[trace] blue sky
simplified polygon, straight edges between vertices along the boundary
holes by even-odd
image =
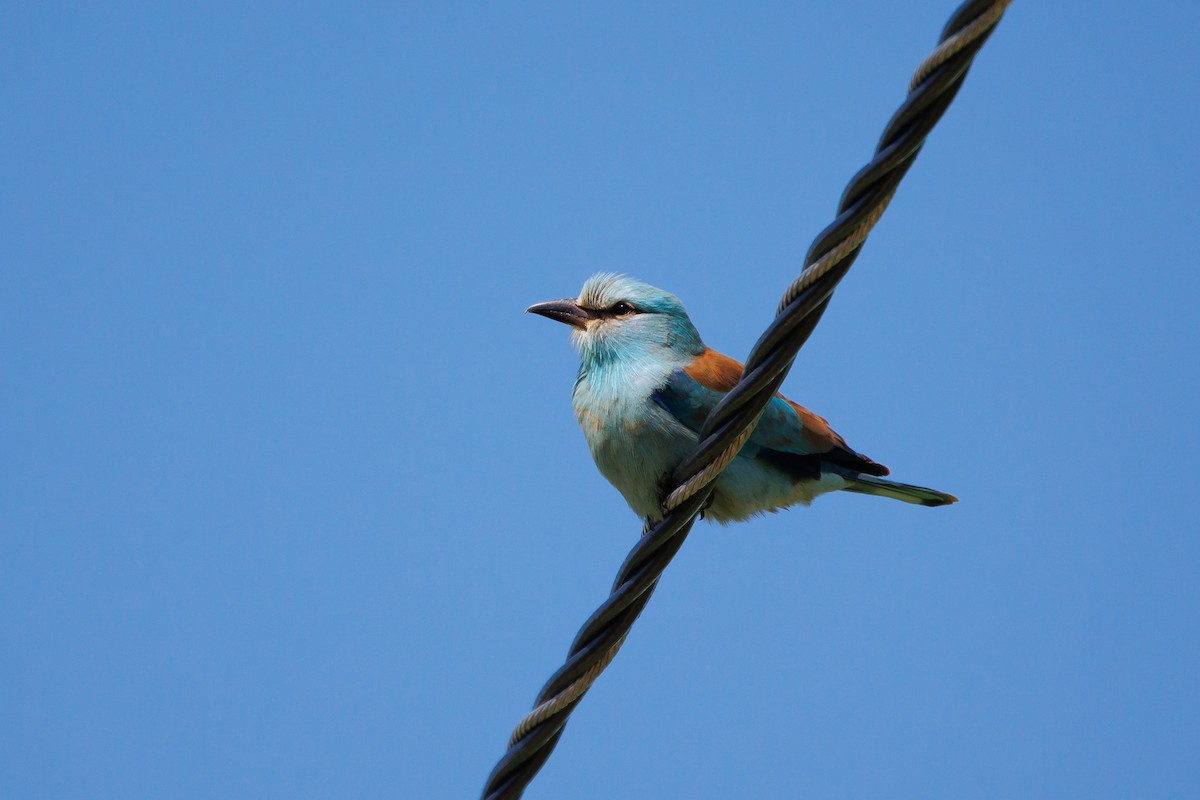
[[[678,293],[710,345],[741,358],[759,334],[850,176],[861,166],[954,5],[850,0],[824,4],[394,4],[332,10],[313,4],[105,4],[8,7],[0,34],[0,539],[0,796],[17,798],[470,797],[477,794],[515,725],[607,588],[641,525],[592,466],[569,406],[576,360],[562,327],[522,313],[531,302],[573,294],[593,271],[624,271]],[[1187,4],[1015,3],[800,356],[785,388],[900,478],[957,493],[959,505],[932,510],[848,494],[733,527],[697,526],[616,661],[584,701],[528,797],[1183,797],[1200,781],[1200,587],[1194,468],[1200,386],[1197,249],[1200,12]]]

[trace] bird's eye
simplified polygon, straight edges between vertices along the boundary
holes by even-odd
[[[633,306],[625,302],[619,302],[611,307],[611,313],[618,316],[619,316],[636,312]]]

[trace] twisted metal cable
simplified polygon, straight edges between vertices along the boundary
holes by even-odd
[[[768,402],[781,385],[794,358],[821,318],[837,285],[850,268],[929,134],[958,92],[974,58],[1012,0],[967,0],[954,12],[940,36],[939,45],[917,68],[906,99],[884,129],[873,159],[854,176],[842,196],[835,220],[818,235],[806,253],[804,270],[785,292],[776,317],[751,350],[738,384],[715,407],[702,427],[696,451],[668,478],[663,518],[647,528],[618,571],[610,596],[585,623],[572,643],[566,663],[545,683],[531,711],[514,729],[508,750],[493,769],[482,794],[484,800],[518,799],[552,752],[572,711],[613,658],[656,587],[658,579],[683,543],[712,490],[712,484],[745,443]]]

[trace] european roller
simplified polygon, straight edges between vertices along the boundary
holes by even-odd
[[[700,429],[710,410],[738,382],[743,364],[706,346],[677,296],[626,276],[599,273],[586,281],[578,298],[537,303],[526,310],[569,325],[582,359],[573,390],[573,408],[598,469],[618,489],[635,512],[652,523],[662,517],[660,490],[666,477],[695,449]],[[837,490],[880,496],[929,507],[956,503],[956,497],[936,490],[887,480],[889,468],[850,448],[823,418],[778,393],[768,405],[751,438],[717,480],[704,516],[725,523],[811,501],[818,495]]]

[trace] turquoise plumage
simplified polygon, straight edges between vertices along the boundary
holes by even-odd
[[[623,276],[599,273],[585,283],[579,297],[536,304],[527,310],[570,325],[582,360],[573,391],[573,405],[591,453],[600,471],[619,490],[636,513],[651,522],[661,518],[661,490],[665,477],[695,448],[699,431],[710,410],[738,380],[743,365],[705,345],[678,298],[654,286]],[[956,498],[943,492],[887,480],[888,468],[853,450],[822,418],[778,394],[770,402],[752,437],[718,479],[704,516],[723,523],[804,503],[828,491],[841,490],[888,497],[931,507],[956,502]]]

